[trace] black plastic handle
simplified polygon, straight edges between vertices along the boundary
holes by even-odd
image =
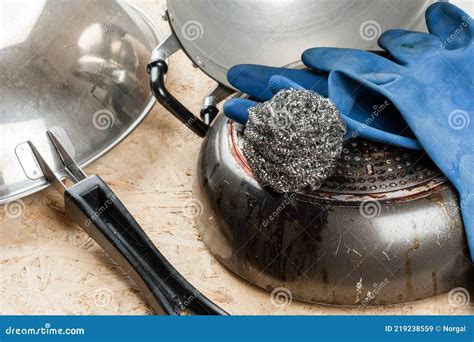
[[[218,110],[216,106],[212,105],[204,106],[201,110],[201,117],[204,118],[205,122],[200,119],[192,113],[167,90],[165,84],[165,76],[168,70],[168,65],[164,60],[160,59],[151,62],[148,66],[148,71],[150,75],[150,84],[155,97],[158,101],[162,105],[196,134],[202,138],[206,135],[209,125],[217,114]]]
[[[184,278],[166,259],[159,251],[129,212],[102,179],[96,175],[92,175],[76,184],[65,191],[65,210],[67,215],[78,224],[121,266],[140,288],[151,305],[157,312],[171,315],[179,315],[183,310],[202,315],[228,315],[225,311],[212,302],[189,283]]]

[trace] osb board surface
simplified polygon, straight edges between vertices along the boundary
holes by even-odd
[[[280,308],[272,305],[269,294],[242,281],[219,264],[207,250],[197,234],[192,218],[187,217],[183,211],[183,201],[192,198],[191,186],[201,141],[160,106],[156,105],[142,124],[119,146],[86,169],[87,174],[98,173],[105,180],[131,212],[161,251],[186,278],[207,296],[233,314],[353,314],[353,309],[315,305],[294,301],[289,305]],[[117,265],[78,227],[67,220],[62,211],[62,198],[53,188],[22,199],[22,210],[18,217],[6,216],[4,210],[0,210],[0,286],[1,314],[151,314],[150,310],[141,298],[138,290]],[[172,92],[196,113],[199,109],[203,97],[214,83],[190,63],[182,52],[172,57],[167,83]],[[472,305],[460,308],[449,305],[447,295],[440,295],[430,299],[399,305],[358,310],[357,314],[464,314],[473,313]],[[170,29],[160,19],[163,6],[156,1],[133,1],[154,19],[166,33]]]

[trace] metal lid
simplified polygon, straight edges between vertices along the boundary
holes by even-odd
[[[149,81],[146,68],[151,51],[163,38],[161,33],[146,16],[128,3],[108,0],[68,1],[43,0],[31,2],[25,7],[24,3],[8,2],[2,4],[2,14],[0,42],[0,146],[0,204],[42,189],[47,185],[25,142],[30,139],[43,151],[52,151],[45,133],[50,128],[66,142],[69,151],[82,166],[102,156],[132,131],[150,110],[154,102],[149,87]],[[51,153],[45,153],[45,160],[52,165],[61,166]]]
[[[278,66],[286,65],[300,59],[301,53],[307,48],[318,46],[329,46],[378,50],[377,39],[382,32],[391,28],[403,28],[421,31],[426,31],[424,16],[425,9],[436,0],[377,1],[369,0],[287,0],[283,1],[267,0],[248,0],[244,1],[226,0],[167,0],[167,8],[171,25],[182,46],[192,61],[211,77],[223,84],[229,86],[226,76],[227,71],[231,66],[242,63],[251,63]]]

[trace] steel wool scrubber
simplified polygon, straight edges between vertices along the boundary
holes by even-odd
[[[333,173],[338,159],[341,153],[346,129],[340,118],[338,109],[330,100],[312,91],[287,89],[279,91],[271,100],[259,104],[249,110],[249,120],[244,131],[243,153],[259,183],[263,185],[268,185],[278,192],[301,192],[305,190],[315,190],[319,189],[323,181]]]

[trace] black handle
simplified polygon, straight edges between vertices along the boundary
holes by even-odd
[[[201,116],[206,121],[204,122],[193,114],[166,89],[164,78],[168,70],[168,65],[164,60],[159,59],[151,62],[148,66],[148,71],[150,75],[150,82],[153,93],[157,100],[161,104],[170,112],[200,137],[204,137],[206,135],[209,125],[218,113],[217,107],[213,105],[204,106],[201,110]]]
[[[93,175],[76,184],[65,191],[65,206],[66,214],[78,224],[127,272],[140,288],[154,309],[161,313],[172,315],[178,315],[184,310],[203,315],[228,315],[225,311],[212,302],[186,281],[159,251],[129,212],[112,191],[99,176]]]

